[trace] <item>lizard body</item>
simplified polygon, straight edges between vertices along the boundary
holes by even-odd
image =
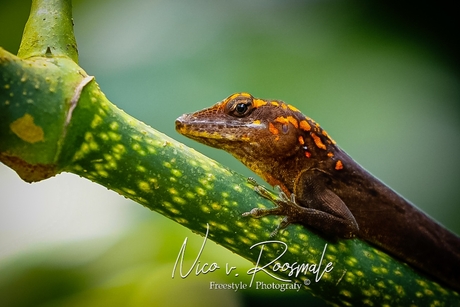
[[[277,208],[269,209],[253,209],[248,215],[259,217],[270,214],[285,216],[279,228],[284,228],[292,222],[312,228],[326,236],[340,238],[358,237],[380,247],[395,256],[430,275],[437,278],[458,291],[460,290],[460,238],[440,225],[369,173],[338,147],[325,131],[316,122],[302,114],[298,109],[278,100],[266,100],[254,98],[249,93],[236,93],[211,107],[191,114],[184,115],[176,120],[176,129],[179,133],[204,144],[227,151],[273,186],[279,186],[284,194],[284,199],[276,201]]]

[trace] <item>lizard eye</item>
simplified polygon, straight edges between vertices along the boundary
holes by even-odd
[[[252,106],[252,99],[245,97],[243,98],[239,98],[235,99],[232,101],[227,105],[227,109],[229,114],[237,117],[243,117],[249,115],[253,109]]]
[[[242,103],[238,103],[236,106],[235,111],[239,114],[243,115],[247,112],[248,108],[247,104]]]

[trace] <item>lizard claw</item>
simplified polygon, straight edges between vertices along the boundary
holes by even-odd
[[[287,210],[288,206],[293,206],[298,207],[295,201],[295,195],[292,193],[290,198],[283,192],[279,186],[275,186],[275,190],[279,193],[277,198],[274,194],[264,187],[258,184],[253,178],[249,177],[248,179],[248,183],[254,186],[254,191],[263,197],[269,200],[274,203],[276,207],[267,209],[263,208],[254,208],[248,212],[243,213],[242,216],[245,217],[249,216],[255,218],[259,218],[268,215],[284,215]],[[292,223],[291,219],[287,216],[285,216],[275,230],[270,233],[269,237],[271,238],[277,235],[279,231],[285,228]]]
[[[275,237],[278,233],[279,232],[286,228],[291,222],[290,222],[288,217],[284,217],[280,223],[275,229],[275,230],[270,233],[269,237],[271,238]]]
[[[261,217],[260,212],[260,210],[264,210],[259,208],[258,208],[254,208],[247,212],[245,212],[241,215],[244,217],[250,216],[256,218]]]

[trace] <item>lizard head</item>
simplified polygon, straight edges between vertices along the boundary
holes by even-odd
[[[189,114],[184,114],[176,120],[176,130],[183,135],[209,146],[225,150],[240,159],[248,159],[253,156],[254,160],[266,156],[292,155],[300,145],[299,140],[299,123],[294,114],[296,112],[301,115],[296,109],[279,101],[258,99],[247,93],[236,93],[211,107]]]
[[[247,165],[246,161],[259,160],[265,157],[280,159],[287,158],[300,153],[308,156],[307,140],[303,137],[312,131],[320,128],[316,123],[302,114],[299,110],[279,100],[267,100],[256,98],[247,93],[237,93],[208,108],[192,113],[183,115],[176,120],[176,130],[185,136],[207,145],[227,151]],[[316,146],[325,146],[318,137]],[[329,143],[333,142],[328,136],[321,135],[322,139],[326,138]],[[308,141],[312,141],[309,136]]]
[[[237,93],[208,108],[192,113],[183,115],[176,120],[176,130],[183,135],[206,145],[227,151],[268,182],[273,185],[282,183],[279,178],[295,178],[297,169],[312,167],[327,155],[330,159],[333,155],[329,150],[333,148],[335,143],[319,125],[311,119],[305,116],[296,108],[278,100],[267,100],[255,98],[247,93]]]
[[[280,185],[284,192],[288,193],[297,177],[299,169],[304,169],[324,167],[323,161],[328,161],[336,163],[335,170],[343,168],[341,161],[336,162],[332,160],[336,151],[335,143],[329,136],[316,122],[302,114],[299,110],[279,100],[267,100],[256,98],[247,93],[236,93],[208,108],[192,113],[183,115],[176,120],[176,130],[183,135],[206,145],[224,150],[231,154],[272,185]]]

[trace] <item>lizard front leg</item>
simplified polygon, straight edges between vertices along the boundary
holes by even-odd
[[[328,189],[324,189],[320,192],[313,189],[311,198],[314,208],[302,206],[297,203],[293,192],[290,198],[283,192],[279,186],[274,186],[278,193],[278,197],[273,196],[265,187],[258,185],[254,179],[250,178],[248,180],[254,187],[254,189],[258,194],[274,203],[276,207],[268,209],[255,208],[248,212],[243,213],[243,216],[249,216],[258,218],[269,215],[285,216],[275,230],[270,235],[270,237],[275,236],[279,230],[286,228],[289,224],[301,224],[305,226],[314,228],[327,235],[336,237],[349,238],[356,236],[359,231],[358,225],[354,217],[340,198],[334,193]]]

